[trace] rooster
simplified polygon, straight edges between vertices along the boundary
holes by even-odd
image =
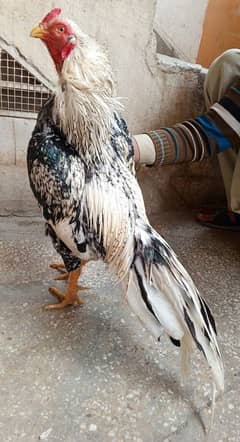
[[[62,258],[68,274],[68,281],[65,294],[54,287],[50,290],[61,301],[46,308],[60,308],[76,302],[83,303],[79,295],[77,282],[83,267],[88,261],[101,259],[106,262],[123,284],[126,299],[132,310],[154,337],[159,340],[163,328],[175,346],[181,347],[182,367],[186,372],[189,365],[189,360],[194,344],[202,352],[212,370],[214,387],[224,391],[224,371],[218,344],[214,318],[206,302],[200,295],[191,278],[169,245],[151,226],[146,215],[142,194],[134,173],[133,147],[125,122],[119,115],[120,105],[113,92],[114,86],[113,76],[106,56],[98,44],[82,32],[74,22],[61,16],[61,10],[57,8],[51,11],[32,31],[32,37],[40,38],[46,46],[55,64],[59,79],[55,92],[41,110],[28,147],[28,169],[31,188],[42,209],[47,231]]]

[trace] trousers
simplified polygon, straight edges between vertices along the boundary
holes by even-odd
[[[240,49],[230,49],[222,54],[210,65],[204,86],[204,95],[207,108],[220,100],[235,81],[240,78]],[[218,154],[220,168],[223,179],[228,205],[228,208],[233,211],[240,214],[240,140],[239,143],[239,147],[234,149],[229,149],[226,151]]]

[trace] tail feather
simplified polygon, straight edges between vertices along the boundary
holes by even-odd
[[[145,326],[146,324],[149,331],[155,338],[159,340],[162,330],[162,328],[160,324],[152,313],[145,301],[139,288],[138,281],[136,273],[131,271],[128,284],[127,295],[127,299],[130,306],[134,312]]]
[[[181,370],[183,378],[185,379],[189,376],[191,363],[190,359],[193,348],[193,342],[190,335],[189,334],[185,334],[183,337],[181,345]]]
[[[191,278],[174,253],[163,238],[148,225],[139,219],[136,224],[135,239],[136,244],[134,260],[131,268],[127,292],[127,298],[130,305],[136,314],[155,337],[159,337],[162,326],[175,345],[181,345],[182,359],[182,371],[187,375],[190,365],[190,356],[194,343],[203,354],[212,370],[214,384],[222,392],[224,388],[224,373],[222,360],[218,345],[215,321],[209,307],[200,295]]]

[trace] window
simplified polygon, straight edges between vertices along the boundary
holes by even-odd
[[[0,45],[0,115],[9,116],[30,118],[35,117],[38,112],[51,93],[52,86],[47,82],[36,69],[35,76],[33,72],[34,68],[27,65],[26,60],[21,57],[16,49],[9,47],[10,50],[15,51],[18,60],[13,56],[15,55],[9,53],[7,45],[3,49]],[[41,76],[41,79],[37,78],[36,75]],[[22,61],[25,66],[20,62]],[[29,67],[32,72],[28,69]]]

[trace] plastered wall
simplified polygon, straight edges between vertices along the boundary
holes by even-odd
[[[193,0],[157,0],[154,27],[158,41],[158,49],[165,54],[174,56],[193,63],[197,62],[207,68],[214,59],[227,49],[240,47],[240,4],[239,0],[203,0],[199,1]]]
[[[157,0],[156,11],[154,27],[159,35],[165,40],[167,44],[171,45],[176,55],[182,59],[190,62],[195,63],[197,58],[200,43],[202,35],[203,25],[208,2],[208,0]]]

